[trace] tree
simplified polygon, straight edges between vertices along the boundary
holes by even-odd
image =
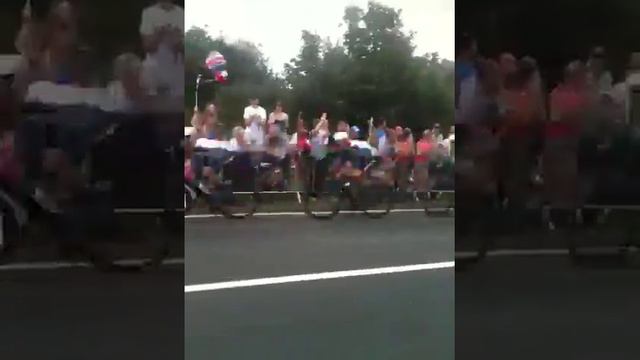
[[[255,45],[244,42],[230,44],[223,39],[211,39],[205,29],[190,29],[185,40],[187,59],[187,107],[193,108],[193,83],[198,73],[206,72],[203,63],[208,51],[217,50],[224,54],[228,62],[229,84],[218,88],[216,95],[222,121],[229,127],[239,123],[242,109],[251,93],[257,95],[268,110],[278,98],[284,101],[285,109],[292,117],[301,110],[308,121],[319,116],[324,111],[335,122],[343,119],[363,127],[371,116],[384,116],[393,122],[419,130],[429,127],[435,122],[446,124],[453,123],[453,63],[441,59],[437,52],[414,57],[413,34],[404,32],[400,11],[371,1],[366,10],[356,7],[346,7],[343,18],[345,31],[342,41],[334,43],[310,31],[302,31],[300,52],[285,67],[284,78],[279,78],[269,70],[264,57]]]
[[[343,46],[326,42],[322,45],[319,36],[303,32],[301,50],[298,56],[286,65],[287,82],[292,94],[293,107],[304,109],[305,113],[318,114],[326,110],[336,118],[343,118],[364,126],[370,116],[384,116],[400,124],[416,128],[424,128],[435,122],[447,123],[452,121],[452,102],[446,103],[451,98],[446,92],[453,92],[453,67],[445,67],[436,52],[420,57],[414,57],[413,35],[403,33],[400,11],[371,1],[366,11],[358,7],[346,7],[343,18],[346,30],[343,39]],[[431,104],[432,100],[443,103]]]
[[[205,79],[211,76],[203,63],[210,52],[216,50],[223,54],[227,62],[227,69],[230,75],[228,83],[223,85],[201,84],[199,95],[199,103],[201,107],[208,102],[215,101],[219,110],[219,119],[228,128],[242,124],[242,111],[250,97],[259,97],[266,108],[272,108],[277,100],[286,97],[287,93],[283,79],[278,79],[267,66],[265,58],[259,49],[254,44],[244,41],[229,43],[222,38],[213,39],[208,34],[207,30],[202,28],[192,28],[185,34],[185,73],[186,87],[185,92],[186,122],[190,119],[195,102],[195,82],[198,74],[202,74]]]

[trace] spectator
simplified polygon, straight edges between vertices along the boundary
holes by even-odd
[[[350,140],[359,140],[360,136],[360,128],[354,125],[349,128],[349,136]]]
[[[449,156],[453,158],[454,154],[455,134],[455,126],[452,125],[449,130],[448,136],[443,141],[443,145],[448,155]]]
[[[456,170],[460,176],[456,184],[456,190],[468,191],[475,194],[480,199],[497,196],[497,175],[495,167],[495,158],[499,149],[499,139],[495,131],[500,125],[501,112],[498,98],[501,86],[499,67],[495,61],[479,61],[477,73],[478,87],[472,102],[460,115],[464,117],[462,127],[456,126],[458,130],[462,130],[463,141],[461,143],[463,147],[457,148],[457,163]]]
[[[232,131],[232,137],[230,141],[229,150],[236,152],[243,152],[247,150],[247,144],[244,132],[246,131],[240,126],[235,126]]]
[[[534,163],[533,147],[535,139],[535,123],[539,116],[538,94],[533,91],[532,83],[535,69],[529,61],[519,61],[515,72],[507,76],[501,96],[501,101],[506,108],[503,118],[502,157],[501,163],[504,168],[503,172],[506,195],[509,199],[509,205],[523,207],[526,201],[530,177]]]
[[[252,146],[262,146],[264,142],[265,134],[264,126],[266,125],[267,117],[265,109],[260,106],[258,98],[250,98],[250,105],[245,108],[243,117],[245,122],[247,139]]]
[[[456,110],[464,109],[476,92],[476,70],[477,42],[469,34],[464,34],[459,42],[455,42],[459,47],[456,52],[457,56],[455,63],[455,106]]]
[[[439,123],[435,123],[432,130],[432,136],[433,136],[436,143],[440,144],[443,142],[444,138],[440,128],[440,124]]]
[[[143,65],[143,77],[145,85],[151,95],[168,95],[174,97],[180,97],[184,92],[184,64],[183,60],[184,12],[182,8],[176,5],[171,1],[161,0],[156,2],[151,6],[143,10],[140,26],[140,31],[146,56]]]
[[[47,46],[45,54],[45,65],[51,73],[50,75],[57,84],[71,84],[78,83],[80,79],[79,69],[77,60],[78,30],[78,19],[75,9],[69,1],[65,0],[54,2],[48,20],[48,35]]]
[[[349,133],[349,128],[350,130],[349,124],[344,120],[340,120],[338,123],[336,130],[336,132],[340,132]]]
[[[401,127],[402,133],[397,138],[395,145],[396,165],[396,178],[398,186],[401,191],[406,191],[409,185],[410,173],[413,163],[415,151],[410,129],[402,129]]]
[[[289,128],[289,117],[287,113],[283,111],[282,102],[278,101],[273,112],[269,114],[268,124],[270,128],[275,126],[279,131],[279,133],[286,135]]]
[[[428,191],[428,172],[431,153],[434,150],[435,142],[430,130],[425,130],[422,135],[421,139],[416,143],[416,152],[414,172],[414,178],[417,192],[424,192]]]
[[[517,60],[513,54],[506,52],[508,53],[502,53],[499,58],[499,66],[501,81],[504,87],[507,78],[517,72],[518,68]]]
[[[382,118],[378,118],[374,121],[372,117],[369,124],[369,141],[371,145],[380,151],[386,147],[387,137],[387,126],[386,119]]]
[[[114,63],[114,74],[115,80],[109,85],[108,89],[115,109],[126,111],[132,111],[141,108],[144,104],[145,91],[142,87],[141,80],[141,61],[135,54],[127,53],[117,57]]]
[[[546,128],[546,137],[543,161],[545,184],[547,200],[556,208],[574,207],[578,199],[578,171],[577,156],[578,138],[581,131],[581,124],[590,105],[587,69],[580,61],[574,61],[567,66],[563,82],[551,92],[551,118]]]
[[[28,21],[24,26],[19,37],[18,44],[21,50],[22,58],[15,72],[14,89],[19,100],[23,100],[26,95],[31,84],[41,81],[47,81],[59,84],[77,84],[80,80],[80,70],[77,60],[77,18],[75,10],[69,1],[63,0],[53,2],[44,25],[25,17]]]
[[[394,130],[395,130],[395,134],[397,138],[402,137],[404,133],[404,129],[400,126],[396,126]]]
[[[316,124],[310,135],[312,136],[310,141],[311,147],[311,154],[316,160],[320,160],[324,158],[327,154],[327,150],[328,140],[330,135],[329,126],[329,122],[327,118],[327,114],[325,112],[320,119],[316,120]]]
[[[631,55],[627,71],[627,75],[625,83],[625,94],[626,92],[625,101],[626,123],[635,126],[640,125],[640,114],[637,110],[631,111],[638,106],[636,98],[640,88],[640,52],[636,52]]]
[[[589,83],[598,94],[604,94],[610,92],[613,87],[613,77],[607,68],[606,53],[604,47],[596,46],[591,51],[587,65],[588,71],[588,75],[587,73]]]
[[[17,67],[14,71],[13,90],[19,100],[25,96],[28,86],[32,83],[37,81],[44,80],[48,78],[43,58],[46,44],[45,39],[45,32],[42,25],[31,18],[31,10],[28,2],[23,12],[23,23],[16,40],[16,47],[21,55],[20,61],[18,63]]]
[[[214,103],[210,102],[205,106],[204,112],[201,115],[203,119],[203,129],[207,139],[217,139],[219,134],[218,133],[217,109]]]
[[[194,107],[193,113],[191,121],[192,129],[189,135],[190,142],[194,145],[197,141],[202,138],[207,138],[208,136],[205,125],[205,120],[203,114],[200,114],[197,108],[198,107]]]

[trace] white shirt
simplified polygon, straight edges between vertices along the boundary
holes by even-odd
[[[613,78],[610,72],[605,71],[597,78],[594,77],[593,73],[588,73],[589,80],[593,85],[598,92],[602,94],[602,93],[606,93],[611,91],[613,87]]]
[[[184,63],[181,55],[176,55],[168,43],[160,43],[155,53],[149,53],[143,63],[143,80],[150,93],[154,95],[162,88],[168,89],[169,93],[174,96],[182,95],[184,91]],[[172,27],[178,29],[180,33],[184,33],[184,10],[180,7],[175,5],[169,10],[164,9],[160,5],[156,4],[143,10],[140,27],[140,34],[147,36],[154,34],[157,29],[166,26]]]
[[[291,137],[289,141],[289,145],[297,145],[298,137],[298,135],[296,131]]]
[[[312,137],[310,142],[311,148],[311,156],[316,159],[319,160],[323,159],[327,154],[327,150],[328,138],[330,134],[326,131],[320,129],[316,135]]]
[[[377,148],[379,152],[384,152],[387,147],[387,142],[386,135],[382,135],[378,140],[378,144]]]
[[[341,141],[349,138],[349,136],[347,132],[336,132],[333,136],[334,140],[339,141]]]
[[[361,140],[350,140],[351,145],[357,147],[361,149],[366,149],[370,150],[372,155],[375,156],[378,154],[377,149],[376,149],[369,144],[369,142]]]
[[[228,148],[226,148],[230,151],[236,152],[240,150],[239,143],[238,145],[238,141],[236,138],[233,138],[229,141]]]
[[[230,147],[231,145],[229,141],[211,140],[213,139],[211,139],[202,138],[197,140],[195,146],[200,148],[213,149],[217,148],[229,150],[231,151]]]
[[[455,142],[455,135],[449,135],[447,138],[442,141],[442,143],[448,155],[451,155],[452,153],[451,144]]]
[[[245,132],[249,141],[258,145],[262,144],[264,140],[264,125],[267,119],[267,115],[265,109],[259,106],[249,106],[244,109],[244,113],[243,117],[246,121],[251,119],[251,123],[247,127],[247,131]]]

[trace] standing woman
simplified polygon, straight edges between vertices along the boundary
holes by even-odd
[[[507,76],[501,95],[501,99],[506,108],[504,116],[501,146],[504,171],[502,171],[505,194],[508,198],[510,207],[514,210],[523,208],[528,198],[530,180],[534,164],[533,147],[535,136],[535,122],[538,117],[539,106],[537,94],[531,90],[535,69],[531,63],[523,60],[519,62],[516,72]]]
[[[191,120],[191,124],[192,128],[189,134],[189,141],[191,145],[195,145],[198,139],[207,138],[207,133],[205,129],[205,125],[204,116],[198,111],[197,107],[194,107],[193,114]]]
[[[579,199],[578,182],[578,143],[584,118],[592,104],[588,83],[587,71],[584,65],[578,61],[574,61],[566,67],[564,77],[564,81],[552,91],[550,101],[551,115],[545,129],[545,144],[543,156],[543,169],[546,198],[553,209],[562,210],[573,210],[578,204]]]
[[[29,85],[36,81],[47,79],[46,70],[42,60],[45,47],[45,30],[43,24],[33,19],[30,1],[27,1],[22,13],[22,26],[17,36],[15,44],[16,48],[21,56],[14,73],[14,79],[12,83],[13,90],[19,101],[25,96]]]
[[[50,78],[56,83],[61,84],[77,84],[80,79],[78,57],[78,19],[76,11],[71,2],[66,0],[62,0],[54,2],[49,15],[47,27],[49,37],[46,39],[46,50],[44,54],[45,65],[48,69]]]
[[[274,111],[269,114],[268,123],[269,128],[276,127],[280,134],[285,134],[286,136],[289,126],[289,117],[287,113],[283,111],[282,103],[279,100],[276,104]],[[271,131],[269,129],[269,134]]]
[[[208,139],[218,139],[221,131],[219,128],[217,119],[217,109],[215,105],[211,102],[207,104],[207,105],[203,114],[203,121],[204,131]]]
[[[78,56],[78,19],[74,8],[68,0],[53,1],[45,21],[32,20],[30,7],[26,7],[23,13],[23,25],[16,43],[22,55],[21,60],[16,70],[13,87],[20,101],[27,95],[30,84],[40,81],[48,81],[59,84],[77,84],[80,78]]]
[[[413,165],[415,150],[412,136],[410,128],[404,129],[400,128],[400,133],[395,144],[396,164],[396,179],[398,187],[401,191],[406,191],[409,185],[410,172]]]
[[[420,193],[426,193],[429,189],[428,175],[429,163],[431,158],[431,154],[435,147],[435,140],[430,130],[424,130],[421,138],[416,145],[416,151],[414,171],[414,176],[416,187],[416,191]]]

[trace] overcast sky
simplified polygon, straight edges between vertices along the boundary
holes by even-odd
[[[368,0],[322,0],[318,1],[284,0],[233,0],[220,2],[208,0],[185,0],[185,23],[187,30],[193,26],[203,27],[207,25],[211,36],[216,37],[221,34],[230,41],[241,39],[247,40],[259,45],[264,55],[269,59],[269,63],[276,72],[282,72],[285,63],[297,55],[302,42],[300,38],[302,29],[315,32],[323,38],[330,37],[334,42],[342,37],[344,29],[341,25],[345,6],[356,5],[366,10]],[[405,32],[415,31],[416,56],[429,52],[438,52],[443,58],[454,59],[454,0],[381,0],[377,2],[402,10],[402,18]]]

